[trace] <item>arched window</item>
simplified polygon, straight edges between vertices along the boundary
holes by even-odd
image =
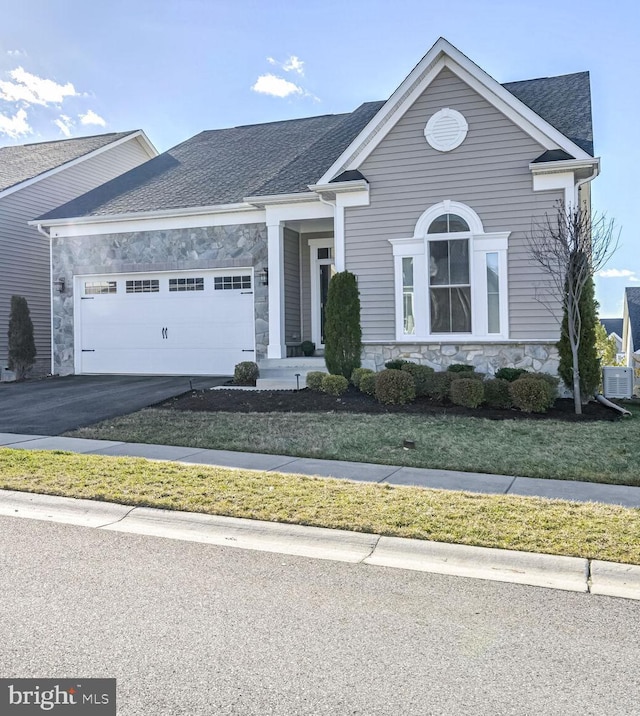
[[[508,334],[506,283],[506,255],[509,232],[487,234],[478,215],[469,206],[451,201],[444,201],[427,209],[417,221],[413,238],[391,240],[396,266],[396,331],[398,340],[461,340],[466,337],[507,338]]]

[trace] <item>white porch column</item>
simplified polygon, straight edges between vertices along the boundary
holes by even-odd
[[[268,273],[269,329],[269,341],[267,355],[269,359],[278,359],[286,357],[284,310],[284,228],[282,222],[278,221],[267,222],[268,249]]]

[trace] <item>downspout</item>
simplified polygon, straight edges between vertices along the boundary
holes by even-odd
[[[594,165],[593,171],[590,175],[585,178],[578,180],[575,184],[575,194],[576,202],[578,202],[579,196],[579,191],[581,186],[592,181],[599,175],[600,171],[600,167],[599,162]]]
[[[49,251],[50,273],[50,334],[51,354],[50,358],[51,362],[51,367],[50,372],[52,376],[54,373],[54,345],[53,322],[53,270],[52,247],[52,239],[51,234],[44,229],[39,222],[36,227],[38,232],[49,240]]]

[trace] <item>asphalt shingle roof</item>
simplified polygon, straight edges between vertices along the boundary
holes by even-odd
[[[640,287],[627,287],[625,290],[625,298],[628,312],[630,328],[634,351],[640,350]]]
[[[206,131],[74,200],[40,217],[44,220],[80,216],[97,216],[226,204],[242,202],[245,197],[305,192],[318,180],[386,102],[367,102],[351,113],[331,115]],[[504,86],[522,101],[583,148],[591,147],[591,116],[588,72],[579,74],[511,83]]]
[[[611,335],[612,333],[616,333],[620,338],[622,337],[623,323],[623,318],[604,318],[599,321],[604,327],[606,331],[607,335]]]
[[[46,142],[0,147],[0,192],[58,167],[101,148],[138,130],[133,130],[128,132],[114,133]]]

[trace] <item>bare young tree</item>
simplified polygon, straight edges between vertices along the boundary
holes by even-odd
[[[582,414],[580,382],[579,354],[582,326],[582,319],[580,307],[581,298],[588,282],[592,281],[595,273],[601,270],[618,247],[619,231],[614,231],[614,221],[601,214],[592,214],[586,205],[566,208],[563,203],[559,203],[555,215],[545,215],[544,219],[534,225],[529,238],[531,256],[547,275],[554,294],[560,301],[567,319],[567,331],[572,355],[574,404],[576,414]]]

